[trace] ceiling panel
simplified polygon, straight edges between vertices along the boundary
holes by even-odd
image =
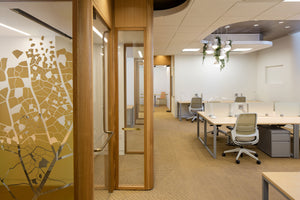
[[[266,10],[275,5],[279,3],[277,2],[238,2],[223,15],[223,17],[243,17],[250,18],[250,19],[265,11]]]
[[[300,14],[300,3],[285,3],[283,2],[281,3],[269,10],[256,17],[257,20],[282,20],[287,19],[298,14]]]

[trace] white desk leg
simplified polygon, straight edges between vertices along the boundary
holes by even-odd
[[[262,200],[268,200],[269,198],[269,185],[265,178],[263,176],[262,181],[262,191],[263,189],[262,196]]]
[[[293,139],[294,137],[293,141],[294,139],[293,143],[294,141],[293,152],[293,158],[299,158],[299,124],[294,124],[293,127]]]

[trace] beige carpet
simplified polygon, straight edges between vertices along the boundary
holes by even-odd
[[[104,191],[95,191],[95,199],[127,200],[142,200],[146,199],[161,200],[196,200],[200,199],[211,200],[219,200],[223,199],[238,200],[252,200],[261,199],[262,193],[262,179],[261,174],[265,171],[300,171],[300,159],[284,158],[271,158],[265,154],[256,149],[262,162],[262,165],[257,165],[255,161],[249,157],[245,156],[239,160],[242,162],[239,165],[235,164],[235,158],[234,154],[228,155],[222,158],[221,154],[223,150],[232,148],[232,146],[225,145],[225,137],[222,136],[218,137],[218,152],[217,159],[213,159],[204,147],[196,137],[196,124],[189,121],[178,121],[171,113],[165,112],[167,108],[157,107],[154,114],[154,180],[155,182],[154,189],[150,191],[121,191],[115,190],[112,194],[108,194]],[[277,191],[270,187],[270,199],[274,200],[285,199]]]

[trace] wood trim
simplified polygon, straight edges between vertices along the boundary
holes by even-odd
[[[114,75],[115,79],[112,80],[114,84],[114,104],[115,108],[114,113],[114,118],[113,129],[115,134],[114,135],[112,139],[114,149],[113,153],[114,171],[114,188],[118,189],[119,179],[119,94],[118,75],[118,71],[119,73],[118,66],[118,30],[115,28],[113,28],[113,65]]]
[[[100,0],[93,0],[93,5],[103,20],[104,22],[110,30],[112,27],[112,2],[114,1],[108,0],[104,0],[106,1]]]
[[[74,95],[73,97],[74,101],[74,175],[75,191],[74,189],[75,200],[94,199],[93,192],[94,194],[94,182],[93,178],[94,168],[93,164],[94,160],[93,145],[93,98],[91,98],[93,91],[92,54],[92,20],[93,10],[91,1],[74,0],[73,3],[73,73]]]
[[[145,155],[144,157],[145,161],[144,166],[145,174],[145,189],[149,190],[153,188],[154,184],[153,161],[153,36],[152,32],[153,28],[153,0],[146,0],[147,3],[146,8],[146,12],[147,24],[145,32],[145,42],[144,55],[145,59],[144,63],[145,83],[144,87],[147,89],[144,92],[144,128],[145,132],[144,143],[144,148]]]
[[[119,190],[145,190],[145,187],[143,186],[122,186],[117,188]]]

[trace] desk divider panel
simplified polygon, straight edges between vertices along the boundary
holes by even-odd
[[[298,102],[275,102],[275,106],[274,104],[276,116],[284,116],[295,117],[300,116],[300,103]]]
[[[250,102],[252,103],[248,103],[248,112],[251,113],[257,113],[257,115],[258,117],[273,116],[275,115],[274,110],[274,106],[273,102]]]

